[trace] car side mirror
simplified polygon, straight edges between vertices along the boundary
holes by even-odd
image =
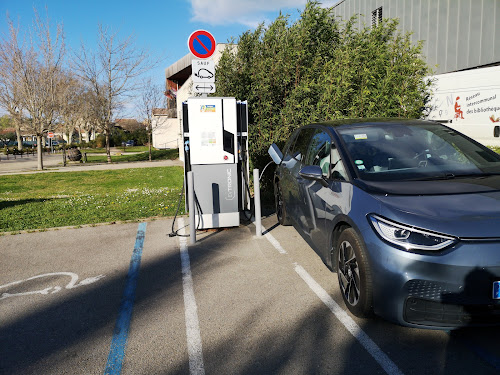
[[[328,185],[323,175],[322,169],[318,166],[314,165],[310,166],[306,166],[302,168],[299,172],[299,175],[303,178],[309,180],[311,180],[320,182],[323,186],[327,186]]]
[[[268,152],[274,162],[278,165],[280,165],[283,159],[283,155],[278,146],[274,143],[273,143],[268,150]]]

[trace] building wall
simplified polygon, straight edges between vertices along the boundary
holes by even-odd
[[[152,121],[152,135],[153,147],[160,149],[165,149],[178,148],[178,136],[177,119],[173,118],[169,118],[163,115],[158,116],[153,116]]]
[[[423,53],[426,57],[427,62],[431,67],[438,66],[434,69],[437,74],[467,69],[490,64],[500,64],[500,0],[344,0],[334,7],[334,14],[346,20],[355,15],[359,15],[358,27],[370,26],[372,21],[372,11],[382,6],[382,18],[398,18],[400,22],[400,29],[405,32],[413,32],[412,41],[425,40]]]
[[[191,76],[179,89],[177,95],[177,119],[174,119],[177,121],[177,125],[179,141],[179,160],[184,161],[183,141],[182,110],[182,103],[186,101],[189,97],[193,96],[192,89],[193,81]]]

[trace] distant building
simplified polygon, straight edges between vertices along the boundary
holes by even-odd
[[[432,108],[428,118],[446,124],[487,145],[500,145],[500,0],[343,0],[333,7],[334,14],[345,20],[358,15],[357,28],[375,27],[385,18],[399,18],[399,29],[404,32],[412,32],[411,42],[424,41],[423,54],[430,67],[435,71],[436,75],[430,77],[435,83],[433,98],[431,102]]]
[[[399,29],[404,32],[412,32],[412,41],[425,40],[423,52],[428,64],[432,67],[437,65],[436,74],[446,73],[475,68],[500,64],[500,1],[495,0],[349,0],[343,0],[333,7],[334,14],[346,20],[355,15],[359,16],[357,24],[358,28],[375,26],[385,18],[399,18]]]
[[[182,129],[182,102],[186,101],[190,96],[194,96],[192,89],[192,60],[197,58],[190,53],[188,53],[165,70],[166,82],[166,89],[165,94],[167,98],[167,108],[161,111],[157,111],[153,120],[153,146],[157,148],[170,148],[179,147],[179,158],[183,160]],[[216,47],[214,54],[210,59],[217,65],[223,51],[229,44],[219,43]]]

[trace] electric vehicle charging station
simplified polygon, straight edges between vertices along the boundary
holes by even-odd
[[[234,98],[206,97],[190,97],[183,105],[182,112],[184,155],[184,170],[186,182],[188,171],[193,173],[193,191],[190,191],[186,183],[186,202],[188,202],[190,195],[194,193],[196,229],[204,229],[240,226],[240,211],[250,208],[250,198],[248,192],[249,165],[248,160],[248,111],[247,102],[238,101]]]

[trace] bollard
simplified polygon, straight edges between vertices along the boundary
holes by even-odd
[[[196,243],[196,230],[195,217],[194,190],[193,171],[189,171],[187,174],[187,179],[188,205],[189,215],[190,237],[190,244],[193,245]]]
[[[262,236],[261,217],[261,210],[260,191],[259,174],[259,170],[254,168],[253,172],[254,180],[254,198],[255,218],[256,234],[257,238]]]

